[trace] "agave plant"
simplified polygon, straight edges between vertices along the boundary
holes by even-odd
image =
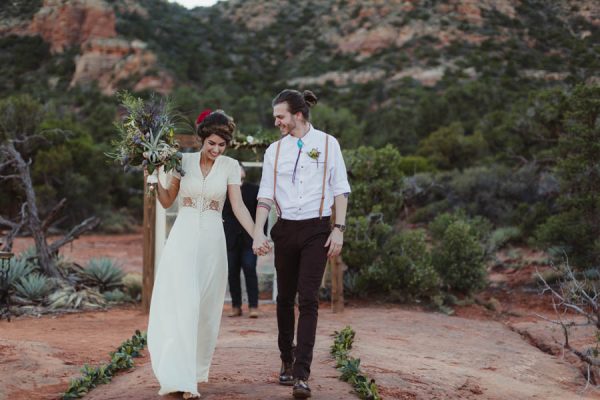
[[[123,270],[116,264],[114,260],[107,258],[100,258],[98,259],[91,259],[86,267],[81,272],[84,281],[92,286],[96,286],[103,292],[122,286],[122,280],[124,276]]]
[[[7,277],[7,284],[13,288],[21,279],[26,277],[33,272],[34,268],[32,264],[28,262],[26,258],[14,258],[10,260],[10,262]]]
[[[14,286],[18,297],[35,303],[41,303],[52,289],[50,282],[46,276],[36,273],[33,273],[21,278]]]
[[[49,309],[88,309],[101,308],[105,306],[105,299],[97,290],[86,288],[87,289],[77,290],[72,286],[63,286],[62,288],[50,294],[48,298],[49,302]]]

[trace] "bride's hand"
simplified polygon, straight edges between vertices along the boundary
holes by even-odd
[[[261,256],[267,254],[270,250],[271,246],[268,240],[262,232],[257,233],[254,238],[252,247],[254,254]]]

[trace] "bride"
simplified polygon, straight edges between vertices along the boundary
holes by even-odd
[[[175,392],[183,392],[183,399],[199,397],[197,383],[207,381],[219,329],[227,281],[227,254],[221,214],[226,195],[228,195],[234,214],[246,231],[252,236],[255,224],[243,202],[240,189],[241,182],[239,165],[237,161],[222,154],[231,141],[235,125],[231,117],[219,110],[207,115],[198,125],[197,132],[202,142],[201,152],[184,154],[182,164],[185,176],[173,172],[169,177],[170,182],[165,189],[159,181],[157,188],[158,200],[164,208],[170,207],[179,194],[179,212],[165,245],[159,264],[151,301],[148,331],[148,346],[154,373],[160,384],[160,395]]]

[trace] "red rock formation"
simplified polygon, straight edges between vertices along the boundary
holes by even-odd
[[[96,84],[103,93],[108,95],[112,94],[121,87],[133,87],[134,91],[148,89],[163,93],[171,92],[175,81],[169,73],[157,67],[157,56],[148,50],[143,42],[134,40],[133,42],[118,38],[116,30],[116,18],[113,8],[103,0],[44,0],[43,6],[34,16],[32,21],[10,21],[0,28],[0,34],[39,35],[48,42],[53,53],[60,53],[73,46],[80,46],[82,52],[75,58],[76,68],[69,86]],[[143,16],[147,13],[137,2],[126,0],[119,6]]]
[[[51,52],[60,53],[70,46],[79,45],[95,39],[113,38],[117,36],[115,26],[116,18],[113,10],[100,0],[77,0],[73,1],[57,0],[45,0],[43,6],[35,15],[28,30],[32,34],[38,34],[51,45]]]
[[[96,83],[104,94],[111,95],[125,82],[136,91],[148,89],[163,93],[169,93],[174,85],[174,80],[166,71],[150,72],[156,70],[157,59],[155,54],[147,50],[145,43],[137,40],[131,42],[121,39],[97,39],[88,42],[84,47],[81,55],[76,58],[76,70],[71,81],[71,87],[78,85]]]

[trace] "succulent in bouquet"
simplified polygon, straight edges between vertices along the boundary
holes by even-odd
[[[112,143],[115,147],[113,153],[105,153],[108,157],[117,161],[127,170],[132,167],[141,167],[146,168],[149,174],[147,181],[149,194],[154,192],[155,186],[158,182],[157,171],[160,166],[164,166],[165,173],[174,170],[183,176],[182,163],[182,155],[179,150],[179,146],[175,139],[175,131],[174,114],[170,101],[153,95],[148,101],[133,96],[127,92],[122,92],[118,96],[122,106],[126,111],[123,119],[115,124],[120,137]]]

